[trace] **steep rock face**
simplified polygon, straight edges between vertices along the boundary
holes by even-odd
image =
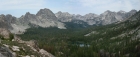
[[[49,9],[45,8],[46,9],[40,9],[40,11],[37,11],[39,12],[35,15],[39,18],[37,19],[46,19],[57,20],[57,19],[54,13]]]
[[[55,14],[59,21],[64,22],[69,22],[73,19],[73,15],[72,15],[67,12],[63,12],[59,11],[59,12]]]
[[[15,23],[16,21],[16,17],[13,16],[9,14],[5,16],[6,20],[6,21],[8,24],[9,26],[10,24],[11,23]]]
[[[125,16],[127,12],[121,10],[116,13],[119,15],[123,17],[121,18],[125,18],[124,19],[128,17]]]
[[[86,20],[83,18],[85,17],[79,14],[76,15],[74,15],[74,19],[82,20]]]
[[[93,13],[89,13],[89,14],[84,15],[84,21],[88,23],[89,25],[98,24],[98,23],[100,20],[99,15],[97,15]]]
[[[23,16],[19,19],[22,19],[20,21],[22,24],[29,25],[29,23],[32,24],[43,27],[51,27],[49,26],[55,27],[53,26],[61,28],[65,28],[63,23],[59,22],[56,17],[53,13],[53,12],[48,9],[44,8],[46,9],[42,9],[39,11],[38,12],[36,15],[32,14],[29,13],[29,12],[24,15],[26,16]]]
[[[76,15],[74,19],[83,20],[83,21],[89,23],[87,24],[91,25],[99,23],[97,22],[100,21],[98,17],[99,17],[99,15],[92,13],[90,13],[83,16],[79,15]]]
[[[2,15],[4,14],[0,15],[0,28],[12,29],[12,28],[11,24],[15,23],[16,19],[16,17],[11,16],[13,15],[7,14],[9,15]]]
[[[104,12],[102,15],[101,13],[101,17],[100,15],[102,21],[102,25],[110,24],[118,21],[121,21],[123,18],[119,15],[114,12],[108,11]]]
[[[42,27],[48,27],[52,26],[52,27],[65,28],[63,23],[59,22],[56,17],[54,13],[51,12],[53,11],[49,11],[51,10],[44,8],[46,9],[41,9],[36,15],[36,19],[38,19],[37,22],[32,22],[31,20],[31,23],[38,25]]]
[[[11,30],[9,30],[13,33],[18,34],[22,34],[22,33],[26,31],[24,30],[31,27],[27,24],[29,24],[29,20],[24,17],[28,17],[26,15],[24,16],[20,16],[22,17],[18,18],[14,24],[12,24],[10,25],[14,28]]]
[[[30,14],[28,11],[23,17],[22,15],[19,19],[19,22],[24,25],[28,25],[31,21],[37,21],[37,19],[35,15],[34,14]]]
[[[14,27],[12,25],[16,23],[17,19],[17,18],[9,14],[7,15],[2,15],[4,14],[0,15],[0,28],[6,29],[10,30],[10,31],[14,29]]]
[[[0,27],[3,28],[7,28],[8,26],[8,25],[5,21],[6,17],[5,19],[5,15],[0,15]]]
[[[84,19],[93,19],[99,16],[93,13],[89,13],[89,14],[84,15]]]
[[[9,30],[13,33],[20,33],[18,32],[22,33],[19,31],[23,31],[21,32],[26,31],[24,30],[30,27],[28,25],[27,27],[28,21],[27,19],[23,20],[22,18],[17,19],[17,18],[9,14],[7,15],[0,15],[0,28],[8,29]],[[24,23],[25,20],[26,23]],[[19,22],[20,21],[22,22]]]
[[[130,10],[132,11],[126,13],[125,16],[126,17],[130,17],[137,12],[137,11],[133,9],[134,10]]]

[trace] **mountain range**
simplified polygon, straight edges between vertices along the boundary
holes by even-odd
[[[78,14],[79,15],[71,14],[67,13],[69,12],[63,12],[59,11],[59,12],[55,14],[59,21],[64,22],[71,22],[73,20],[81,20],[85,22],[90,25],[104,25],[111,24],[117,22],[122,21],[128,18],[137,12],[136,10],[132,10],[128,12],[123,11],[121,10],[118,12],[113,12],[108,10],[103,13],[99,15],[92,13],[87,14],[83,16]]]
[[[121,11],[117,12],[113,12],[108,10],[103,13],[99,15],[92,13],[87,14],[83,16],[81,15],[70,14],[67,12],[63,12],[59,11],[59,12],[54,14],[50,9],[44,8],[45,9],[41,9],[36,13],[38,14],[32,14],[28,12],[24,15],[23,15],[19,18],[17,18],[9,14],[7,15],[0,15],[0,28],[5,28],[9,30],[13,33],[18,34],[25,32],[25,29],[32,27],[30,26],[39,27],[37,26],[44,27],[57,27],[61,29],[66,29],[67,25],[65,23],[69,22],[77,24],[86,25],[84,24],[93,25],[104,25],[111,24],[113,23],[122,21],[128,18],[137,12],[136,10],[132,10],[129,12]],[[85,25],[84,27],[86,27]]]

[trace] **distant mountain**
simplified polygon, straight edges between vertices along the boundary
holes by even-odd
[[[70,14],[67,12],[60,12],[59,10],[59,12],[55,14],[59,21],[64,22],[71,22],[71,21],[76,19],[77,20],[81,20],[89,24],[90,25],[100,25],[98,24],[103,25],[105,25],[110,24],[124,20],[128,18],[137,12],[136,10],[132,10],[129,12],[121,11],[117,12],[113,12],[108,10],[103,13],[99,15],[92,13],[87,14],[83,16],[81,15]]]
[[[55,14],[59,21],[64,22],[69,22],[73,19],[73,15],[68,13],[69,12],[63,12],[59,11],[59,12]]]

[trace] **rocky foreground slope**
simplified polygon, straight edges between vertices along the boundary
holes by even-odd
[[[0,57],[56,57],[54,56],[43,49],[41,49],[38,47],[38,43],[34,40],[26,41],[21,40],[20,37],[17,36],[12,34],[7,30],[3,28],[3,30],[1,27],[0,32]]]

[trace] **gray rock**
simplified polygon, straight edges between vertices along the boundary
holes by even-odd
[[[69,12],[63,12],[59,11],[59,12],[55,14],[59,21],[64,22],[71,22],[72,18],[73,20],[73,15],[68,13]]]
[[[40,19],[46,19],[57,20],[57,19],[54,13],[49,9],[45,8],[46,9],[40,9],[40,11],[37,11],[39,12],[35,15]]]
[[[1,35],[6,39],[10,38],[9,37],[10,31],[8,31],[8,30],[4,28],[0,28],[0,35]]]
[[[11,51],[11,50],[6,47],[0,47],[0,57],[14,57]]]

